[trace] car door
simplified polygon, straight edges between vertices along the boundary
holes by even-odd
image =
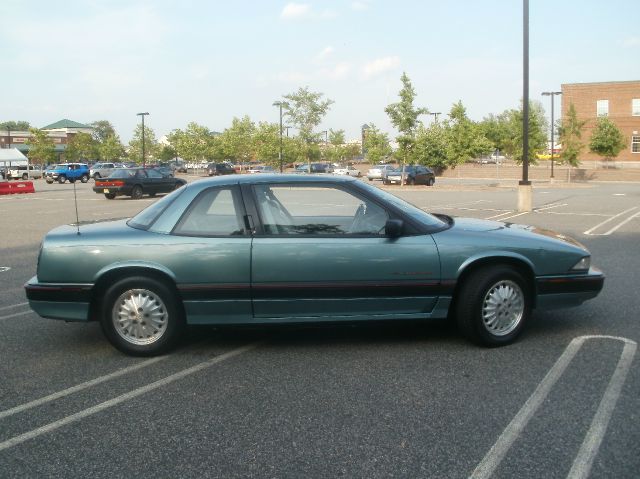
[[[171,191],[173,188],[172,186],[174,182],[173,178],[164,176],[158,171],[154,169],[150,169],[146,171],[148,177],[146,181],[145,190],[146,191],[151,194],[164,193]]]
[[[246,227],[243,201],[237,186],[219,186],[205,189],[192,199],[185,193],[175,201],[184,203],[186,210],[178,219],[167,218],[168,223],[172,224],[171,236],[176,237],[175,242],[167,246],[167,262],[176,275],[177,283],[190,324],[201,324],[245,322],[252,320],[252,309],[250,291],[250,281],[251,231]],[[184,210],[175,207],[176,212]],[[153,225],[159,229],[163,225]]]
[[[255,185],[252,192],[260,223],[253,240],[251,273],[254,318],[261,321],[289,319],[293,320],[318,319],[423,317],[432,311],[438,299],[440,264],[436,246],[430,235],[411,235],[390,239],[383,234],[386,220],[397,215],[379,203],[354,190],[333,185],[302,184]]]

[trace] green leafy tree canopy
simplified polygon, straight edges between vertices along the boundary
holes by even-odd
[[[599,117],[590,139],[589,144],[590,151],[603,157],[607,160],[615,158],[626,146],[624,135],[616,125],[607,117]]]

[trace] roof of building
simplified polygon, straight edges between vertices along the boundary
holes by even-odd
[[[82,124],[71,120],[65,119],[61,120],[46,126],[41,129],[44,130],[48,130],[68,128],[73,128],[77,129],[82,128],[93,128],[89,125]]]

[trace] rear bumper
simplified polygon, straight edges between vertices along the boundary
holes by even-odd
[[[35,276],[24,285],[26,294],[29,304],[33,311],[43,318],[55,319],[59,319],[67,321],[89,321],[89,313],[90,299],[92,284],[69,284],[47,283],[39,283]]]
[[[545,309],[576,306],[584,302],[597,296],[603,288],[605,277],[601,271],[595,268],[591,268],[589,272],[586,274],[545,277],[539,277],[536,279],[537,295],[537,301],[536,308]]]

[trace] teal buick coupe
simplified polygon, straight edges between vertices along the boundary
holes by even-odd
[[[534,309],[574,306],[597,296],[604,284],[604,275],[590,265],[590,253],[577,242],[561,234],[529,226],[430,214],[384,191],[353,178],[341,176],[270,175],[222,176],[196,181],[169,194],[130,219],[56,228],[45,236],[39,255],[36,275],[25,286],[31,308],[42,317],[72,321],[99,321],[108,340],[118,349],[131,355],[155,355],[172,348],[187,325],[294,323],[337,321],[452,318],[466,337],[479,344],[493,346],[508,345],[519,335]]]

